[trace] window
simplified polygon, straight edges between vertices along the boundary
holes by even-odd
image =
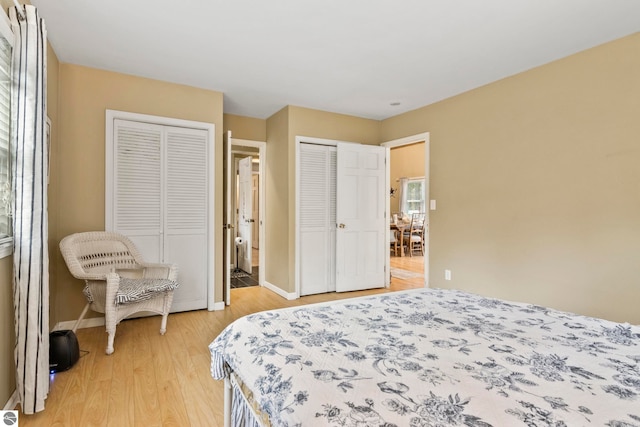
[[[403,192],[401,211],[405,214],[410,215],[414,213],[420,213],[425,212],[425,178],[410,178],[403,181],[402,193]]]
[[[13,239],[12,224],[12,196],[10,142],[11,114],[11,66],[13,35],[10,29],[8,19],[0,13],[0,258],[12,254]]]

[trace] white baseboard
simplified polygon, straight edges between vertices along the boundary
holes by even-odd
[[[3,410],[7,411],[8,410],[14,410],[18,404],[19,400],[17,390],[15,390],[5,405],[3,409]]]
[[[266,281],[265,281],[263,286],[268,289],[284,298],[288,300],[293,300],[298,299],[298,297],[295,292],[293,293],[289,293],[274,285]]]
[[[84,328],[88,328],[100,326],[105,326],[105,317],[96,317],[94,318],[89,318],[83,319],[78,327],[80,329]],[[53,330],[55,331],[62,330],[71,330],[75,326],[76,320],[71,320],[73,321],[68,321],[58,322],[55,326]]]
[[[212,309],[208,311],[217,311],[224,310],[225,308],[225,302],[223,301],[219,302],[215,302]]]

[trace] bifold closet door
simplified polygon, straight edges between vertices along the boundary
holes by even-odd
[[[300,232],[300,295],[308,295],[336,291],[336,277],[335,273],[336,257],[336,168],[337,161],[336,147],[308,144],[300,144],[300,175],[299,206],[300,216],[299,220]]]
[[[163,186],[162,171],[164,127],[152,124],[119,120],[115,120],[113,148],[113,165],[107,165],[107,180],[111,179],[113,183],[113,194],[107,196],[113,207],[111,211],[107,210],[107,223],[113,224],[111,230],[125,235],[130,238],[149,262],[163,262]],[[113,217],[109,222],[110,213]]]
[[[207,308],[208,253],[207,248],[208,165],[207,144],[208,134],[206,130],[174,127],[116,119],[114,124],[113,163],[107,173],[107,178],[112,180],[111,208],[107,213],[107,224],[112,224],[112,229],[129,237],[137,246],[147,261],[152,262],[174,263],[178,265],[180,288],[174,293],[173,312]]]
[[[183,311],[207,308],[207,276],[209,261],[212,265],[214,260],[209,260],[207,248],[208,184],[207,143],[207,132],[199,129],[193,129],[166,127],[166,163],[164,233],[164,260],[178,265],[180,287],[174,294],[172,311]]]

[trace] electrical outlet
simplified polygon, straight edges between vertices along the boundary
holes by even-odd
[[[445,270],[445,280],[450,281],[451,279],[451,270],[447,270],[449,269]]]

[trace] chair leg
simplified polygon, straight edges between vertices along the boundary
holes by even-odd
[[[113,332],[108,332],[108,341],[106,350],[106,354],[109,355],[113,353],[114,351],[114,345],[113,347],[115,335],[115,331],[111,331]]]
[[[166,312],[162,315],[162,319],[161,323],[160,334],[163,335],[166,333],[166,329],[168,314],[170,313]]]

